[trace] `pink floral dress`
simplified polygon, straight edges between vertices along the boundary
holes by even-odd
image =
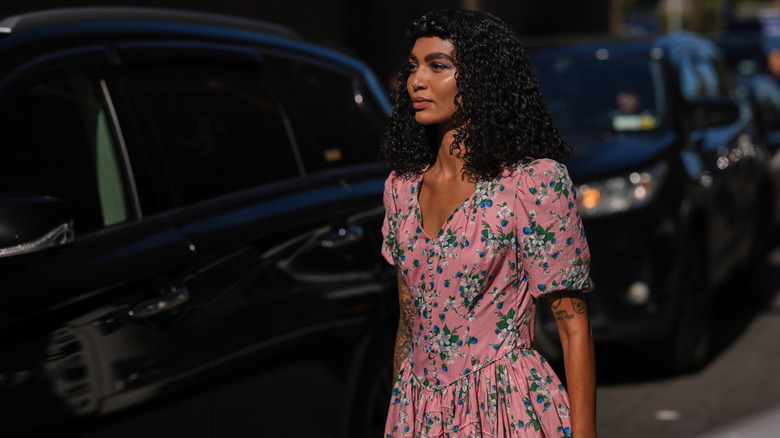
[[[568,394],[545,359],[533,349],[535,306],[539,294],[563,289],[582,290],[588,281],[589,251],[576,204],[574,190],[565,165],[544,158],[521,166],[491,181],[478,182],[474,194],[455,209],[436,236],[428,236],[422,227],[417,195],[423,175],[408,180],[391,173],[385,185],[384,257],[399,269],[410,293],[414,314],[412,348],[394,384],[385,433],[387,437],[571,437]]]

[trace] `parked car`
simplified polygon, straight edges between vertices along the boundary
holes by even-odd
[[[738,96],[742,98],[750,105],[764,143],[771,154],[775,155],[780,149],[780,83],[769,75],[760,73],[745,75],[738,74],[733,76]]]
[[[15,16],[0,21],[0,273],[0,406],[2,435],[52,432],[60,436],[369,436],[383,427],[394,332],[395,274],[380,257],[383,182],[388,172],[374,158],[390,105],[371,70],[355,58],[307,42],[285,26],[235,17],[164,8],[64,8]]]
[[[645,39],[554,42],[548,45],[529,43],[530,57],[556,124],[567,141],[574,147],[574,154],[566,163],[578,190],[578,203],[592,253],[592,290],[586,294],[595,340],[599,345],[634,345],[677,372],[693,370],[705,364],[712,349],[713,309],[719,288],[735,275],[742,273],[745,290],[731,291],[727,299],[747,300],[751,291],[749,269],[760,266],[767,236],[775,222],[770,206],[775,198],[767,150],[748,106],[739,100],[715,44],[690,32]],[[550,311],[541,312],[540,331],[547,337],[558,337]]]
[[[780,36],[774,35],[765,35],[760,32],[723,32],[707,36],[719,47],[723,54],[723,58],[726,68],[735,73],[744,75],[758,73],[767,73],[769,69],[770,54],[780,49]]]
[[[727,33],[714,34],[709,37],[717,46],[723,54],[726,69],[730,72],[737,89],[737,95],[747,101],[751,106],[760,129],[770,152],[775,153],[780,145],[780,76],[776,76],[771,73],[768,63],[769,59],[774,59],[776,63],[776,68],[780,68],[780,37],[774,36],[767,36],[757,33]]]

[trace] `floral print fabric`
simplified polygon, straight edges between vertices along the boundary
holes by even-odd
[[[423,175],[408,180],[391,173],[386,182],[384,195],[385,211],[383,256],[398,269],[410,293],[414,316],[411,350],[395,382],[385,432],[387,437],[520,437],[529,436],[564,437],[571,436],[568,395],[548,363],[533,348],[536,297],[560,289],[582,290],[588,281],[589,253],[571,181],[564,165],[545,158],[522,165],[491,181],[477,182],[475,193],[454,210],[436,236],[428,236],[423,228],[417,195]]]

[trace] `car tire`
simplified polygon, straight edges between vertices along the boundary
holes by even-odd
[[[768,257],[772,249],[777,243],[777,232],[774,228],[774,208],[765,208],[773,205],[774,197],[769,189],[764,189],[758,197],[759,200],[752,215],[755,221],[754,227],[753,244],[746,265],[740,275],[744,275],[748,289],[746,294],[749,304],[754,305],[759,308],[765,304],[770,297],[770,274]],[[764,182],[762,186],[767,187],[770,182]]]
[[[714,300],[707,285],[707,274],[705,246],[701,238],[694,238],[688,247],[683,262],[688,269],[683,269],[680,274],[678,291],[679,297],[671,336],[665,342],[665,348],[669,351],[664,362],[673,373],[688,373],[701,369],[709,359],[713,343],[714,323]]]
[[[375,344],[369,350],[365,358],[357,388],[357,397],[353,406],[352,425],[350,436],[354,438],[363,438],[383,436],[391,395],[393,383],[393,350],[394,336],[387,330],[382,330]]]

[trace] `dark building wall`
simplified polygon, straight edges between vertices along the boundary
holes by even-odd
[[[134,0],[28,0],[23,2],[0,1],[0,15],[4,16],[47,8],[73,6],[146,6],[180,8],[230,14],[273,21],[285,24],[308,38],[344,49],[358,56],[370,65],[382,80],[388,80],[405,54],[404,32],[410,22],[429,10],[462,7],[465,1],[451,0],[403,0],[383,1],[361,0],[287,0],[277,1],[255,0],[158,0],[154,1]],[[604,33],[608,27],[608,0],[585,1],[577,0],[476,0],[480,7],[499,16],[521,35],[538,35],[562,33]]]

